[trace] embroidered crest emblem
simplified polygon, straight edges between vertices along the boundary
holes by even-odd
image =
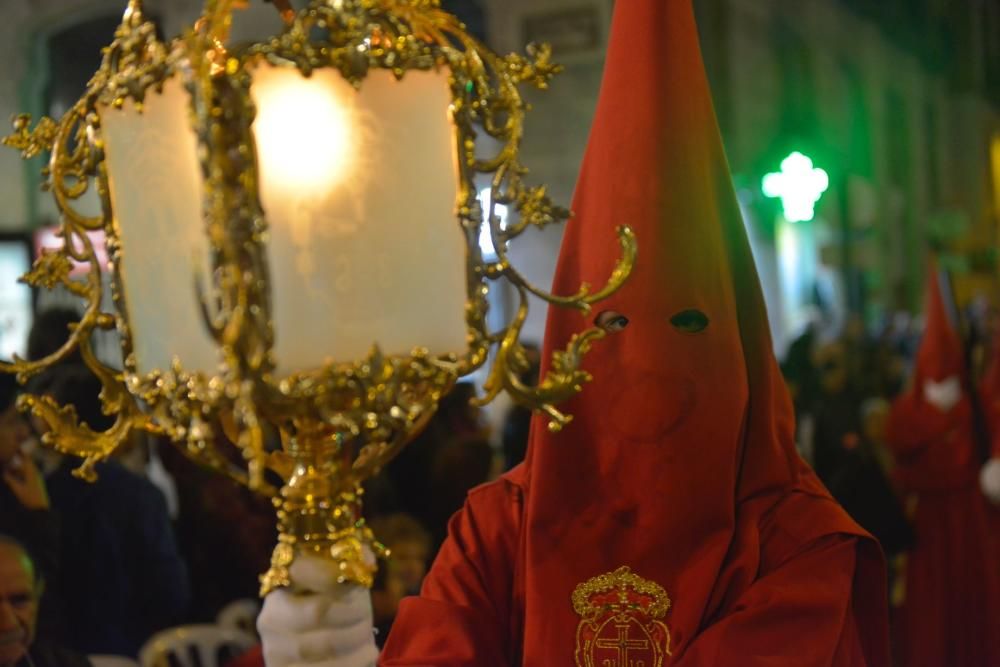
[[[576,587],[572,596],[574,610],[581,618],[577,631],[575,658],[577,667],[662,667],[666,656],[670,656],[670,633],[663,620],[672,603],[665,590],[657,584],[639,577],[627,567],[622,567],[611,573],[600,575]]]

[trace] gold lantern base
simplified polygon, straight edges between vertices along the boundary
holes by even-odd
[[[324,435],[314,432],[285,439],[285,451],[295,463],[291,474],[274,503],[277,509],[279,537],[273,553],[269,570],[261,576],[261,596],[265,595],[273,589],[291,585],[290,567],[298,553],[308,553],[335,563],[339,571],[337,583],[351,583],[371,588],[376,569],[373,556],[384,551],[375,541],[361,514],[363,491],[337,463],[343,460],[350,470],[350,461],[344,461],[345,438],[342,434]]]

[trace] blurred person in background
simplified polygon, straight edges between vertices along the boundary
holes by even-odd
[[[259,593],[259,575],[267,569],[277,537],[274,509],[269,499],[254,493],[225,476],[195,463],[177,448],[163,442],[156,444],[164,465],[176,485],[178,501],[178,515],[175,525],[178,547],[186,564],[191,584],[192,597],[186,618],[191,622],[213,622],[220,610],[234,600],[257,597]],[[226,439],[221,427],[214,436],[218,439]]]
[[[874,383],[872,395],[888,400],[895,398],[904,389],[907,373],[907,359],[903,356],[897,333],[890,324],[881,333],[875,347],[870,368],[865,371],[873,375]]]
[[[469,403],[476,393],[473,384],[462,382],[442,398],[437,410],[423,431],[415,437],[383,471],[384,481],[368,485],[377,488],[380,514],[404,512],[413,516],[430,532],[435,548],[445,538],[449,517],[461,508],[468,490],[488,480],[494,455],[481,409]]]
[[[28,547],[39,562],[39,568],[47,577],[54,573],[56,559],[55,546],[58,542],[58,520],[50,510],[50,502],[41,472],[25,450],[25,446],[32,438],[32,429],[15,407],[18,386],[14,375],[0,374],[0,489],[0,532],[17,539]]]
[[[861,426],[862,442],[869,450],[872,458],[891,482],[895,466],[893,457],[886,440],[886,431],[891,408],[891,404],[883,398],[877,396],[866,399],[861,406]]]
[[[27,344],[27,358],[36,361],[49,356],[58,351],[67,341],[73,328],[80,320],[81,316],[77,310],[68,307],[60,306],[43,310],[37,313],[30,329]],[[66,364],[82,364],[82,357],[78,349],[74,349],[61,363]]]
[[[411,516],[400,513],[374,519],[370,525],[377,538],[389,551],[389,559],[381,564],[372,593],[373,610],[377,645],[381,648],[384,644],[397,613],[399,604],[405,596],[418,595],[432,556],[431,536],[423,526]]]
[[[798,415],[813,409],[819,390],[819,379],[814,358],[819,339],[820,318],[817,312],[811,312],[805,328],[792,342],[787,349],[781,368]]]
[[[85,654],[116,654],[134,657],[150,635],[183,619],[191,594],[186,567],[179,554],[163,495],[152,483],[113,460],[96,465],[97,482],[89,483],[71,474],[80,462],[67,456],[46,481],[54,510],[61,519],[59,574],[53,584],[65,607],[64,612],[67,622],[66,645]],[[104,414],[99,397],[101,382],[82,364],[65,364],[50,369],[30,388],[36,393],[50,396],[61,405],[71,405],[82,422],[97,432],[108,429],[114,419]],[[36,418],[33,423],[41,436],[48,427]]]
[[[1000,310],[990,307],[983,331],[984,343],[984,350],[981,361],[984,372],[979,383],[980,403],[989,436],[989,451],[981,452],[981,456],[988,459],[980,471],[979,486],[990,503],[992,509],[989,513],[990,525],[989,533],[994,545],[994,554],[1000,558]]]
[[[52,508],[42,472],[27,449],[35,443],[32,432],[26,420],[16,409],[16,398],[19,388],[14,375],[0,373],[0,478],[0,532],[17,540],[29,550],[39,577],[47,581],[57,579],[59,564],[59,518]],[[44,594],[41,604],[38,632],[44,637],[61,638],[65,632],[62,606],[51,587]]]
[[[413,507],[418,515],[424,517],[424,525],[428,526],[435,550],[446,539],[449,521],[463,506],[470,491],[488,481],[494,463],[494,450],[485,437],[469,436],[465,438],[449,438],[436,451],[430,472],[428,493]]]
[[[876,347],[870,337],[863,317],[857,313],[852,313],[847,316],[839,342],[843,349],[845,362],[847,367],[848,381],[857,396],[870,396],[876,393],[875,386],[877,382],[876,375],[874,371],[874,361],[876,354]]]
[[[890,590],[894,581],[895,559],[912,546],[914,535],[899,497],[891,481],[893,467],[891,455],[886,446],[885,436],[890,407],[886,401],[878,397],[867,399],[861,406],[861,433],[856,445],[845,450],[843,464],[830,481],[829,488],[832,495],[858,523],[878,540],[888,559]]]
[[[27,549],[13,537],[0,532],[0,667],[90,667],[91,663],[83,656],[56,646],[48,641],[37,636],[36,629],[40,601],[45,584],[43,578]]]
[[[829,487],[835,477],[841,474],[847,464],[850,452],[860,444],[861,428],[859,413],[860,399],[854,388],[850,371],[847,348],[840,342],[831,342],[820,346],[814,354],[819,376],[819,391],[812,412],[814,417],[812,439],[813,468],[821,480]]]
[[[933,264],[928,272],[925,307],[926,328],[918,350],[910,387],[893,404],[887,425],[886,438],[895,455],[898,481],[914,507],[915,544],[907,561],[905,598],[898,617],[899,641],[898,659],[901,667],[937,667],[945,665],[968,667],[994,667],[1000,664],[1000,560],[995,533],[998,529],[996,509],[991,506],[980,484],[980,474],[988,455],[978,441],[971,384],[960,336],[946,309],[940,275]]]

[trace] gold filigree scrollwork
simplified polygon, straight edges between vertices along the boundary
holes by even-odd
[[[520,302],[515,317],[500,342],[497,357],[503,361],[494,364],[484,385],[484,395],[475,401],[482,406],[494,399],[505,389],[517,403],[534,406],[549,417],[548,428],[551,432],[557,432],[572,420],[572,416],[562,412],[554,406],[580,392],[584,384],[592,379],[591,374],[581,368],[582,359],[593,342],[604,337],[607,333],[601,328],[592,328],[573,336],[565,349],[555,352],[549,371],[536,387],[529,386],[520,379],[529,366],[526,350],[518,339],[528,312],[526,289],[518,286]]]
[[[31,116],[27,114],[19,114],[13,121],[14,132],[0,139],[3,145],[19,150],[23,159],[31,159],[50,150],[54,142],[58,127],[50,117],[41,117],[35,126],[31,129]]]
[[[548,414],[553,431],[570,421],[555,405],[578,392],[590,377],[580,359],[604,330],[588,328],[556,353],[539,387],[529,387],[517,379],[528,363],[519,338],[531,297],[584,312],[623,284],[635,261],[635,238],[627,227],[618,230],[623,255],[603,288],[584,285],[573,295],[554,295],[534,286],[514,268],[507,245],[529,229],[564,221],[571,213],[551,200],[545,187],[528,185],[518,154],[526,109],[519,87],[545,88],[561,68],[552,62],[549,47],[529,47],[527,55],[498,56],[475,39],[435,0],[311,0],[297,13],[276,2],[285,23],[282,32],[264,42],[238,48],[226,43],[238,0],[207,0],[202,15],[190,30],[170,43],[161,43],[139,0],[130,0],[121,24],[83,98],[58,122],[43,119],[33,130],[22,116],[5,142],[28,157],[51,150],[46,182],[62,213],[63,248],[40,257],[24,280],[38,287],[64,286],[87,303],[65,346],[45,359],[1,366],[25,379],[64,359],[76,348],[103,383],[102,406],[117,419],[109,431],[96,434],[47,398],[25,397],[21,403],[51,424],[50,444],[85,458],[80,474],[91,477],[95,466],[136,430],[160,433],[179,443],[187,456],[275,499],[281,536],[262,590],[288,583],[288,567],[299,548],[324,554],[340,564],[343,580],[370,585],[374,570],[364,553],[375,544],[359,513],[359,488],[421,430],[457,379],[483,366],[494,350],[494,365],[486,382],[487,400],[506,389],[517,401]],[[306,77],[318,68],[333,68],[358,88],[372,69],[389,70],[399,79],[412,70],[448,69],[460,176],[455,209],[467,242],[468,295],[466,312],[469,346],[465,354],[434,356],[419,348],[406,355],[384,355],[376,346],[364,360],[332,364],[285,378],[274,378],[272,310],[266,248],[267,222],[259,200],[253,124],[252,70],[260,61],[297,69]],[[142,375],[137,368],[121,275],[122,245],[112,207],[99,110],[129,103],[141,114],[148,95],[174,76],[182,79],[191,100],[191,121],[199,144],[204,232],[209,242],[211,271],[194,279],[205,324],[220,353],[219,373],[188,372],[180,362]],[[513,322],[498,332],[486,327],[488,288],[502,279],[513,285],[520,300]],[[124,371],[106,368],[89,351],[91,333],[116,326],[123,337]],[[114,270],[112,289],[118,316],[101,311],[101,267],[87,232],[104,229]],[[95,184],[104,214],[88,216],[77,203]],[[477,242],[486,223],[498,256],[485,260]],[[477,140],[485,134],[498,145],[491,155],[477,155]],[[71,278],[74,261],[91,266],[84,283]],[[480,203],[476,181],[481,178],[492,184],[487,201]],[[517,211],[517,218],[503,227],[497,206]],[[266,438],[272,431],[280,434],[280,445]]]
[[[260,408],[265,376],[273,370],[273,334],[268,274],[263,237],[266,227],[258,196],[256,161],[251,127],[255,111],[250,95],[250,75],[244,70],[223,71],[226,52],[218,45],[230,29],[232,2],[208,3],[205,17],[187,38],[189,66],[184,72],[196,123],[205,186],[203,206],[206,237],[212,240],[214,274],[213,299],[201,298],[204,321],[222,354],[224,373],[219,379],[233,403],[226,410],[237,429],[236,442],[248,464],[248,484],[255,490],[265,487],[263,418]]]
[[[134,401],[125,388],[120,375],[100,363],[93,354],[88,341],[81,341],[79,349],[86,365],[97,375],[103,386],[100,397],[103,412],[107,415],[116,417],[114,423],[105,431],[95,432],[86,424],[80,422],[72,406],[60,406],[49,396],[22,395],[18,400],[18,408],[41,419],[49,429],[42,437],[43,443],[60,452],[83,458],[82,464],[74,470],[74,475],[91,482],[96,480],[95,465],[112,455],[121,444],[127,442],[135,429],[155,433],[160,431],[151,419],[134,408]]]
[[[100,101],[105,104],[121,107],[126,99],[131,99],[140,109],[147,91],[150,87],[159,87],[167,77],[171,65],[166,46],[156,36],[156,26],[144,16],[142,0],[130,0],[112,44],[106,51],[98,75],[97,86],[91,89],[99,93]]]
[[[136,429],[156,433],[160,430],[156,423],[141,411],[124,384],[122,374],[99,361],[91,351],[90,338],[94,331],[115,328],[115,316],[102,311],[102,266],[88,232],[104,229],[108,222],[107,214],[92,216],[80,212],[75,205],[91,188],[98,176],[102,157],[99,144],[93,132],[93,100],[106,90],[110,69],[107,55],[101,68],[91,81],[86,94],[57,122],[44,118],[29,132],[30,118],[20,115],[15,121],[15,134],[4,139],[4,144],[21,151],[23,157],[30,158],[43,152],[51,152],[48,166],[43,171],[45,189],[53,194],[61,214],[60,236],[64,242],[60,248],[43,252],[22,280],[29,285],[51,289],[62,287],[85,302],[80,320],[67,333],[67,339],[59,349],[41,359],[25,360],[15,357],[11,363],[0,363],[0,371],[16,373],[23,382],[66,360],[78,349],[84,363],[99,379],[103,388],[100,397],[103,411],[116,419],[108,430],[98,433],[79,421],[72,407],[60,407],[48,396],[23,395],[17,404],[21,410],[29,411],[44,422],[49,430],[42,439],[59,451],[81,457],[83,461],[74,473],[86,479],[94,479],[94,465],[105,459],[130,438]],[[83,281],[72,279],[74,264],[85,264],[87,271]]]

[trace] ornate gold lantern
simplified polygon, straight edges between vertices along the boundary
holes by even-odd
[[[48,397],[23,396],[20,405],[48,423],[47,444],[84,459],[77,474],[93,479],[95,464],[111,455],[135,430],[163,434],[190,456],[275,499],[280,535],[262,590],[288,584],[288,566],[301,548],[338,562],[343,580],[370,586],[374,569],[362,556],[372,537],[360,518],[360,486],[417,433],[458,378],[484,365],[494,350],[483,402],[506,390],[516,400],[548,415],[555,430],[571,419],[554,407],[588,380],[580,356],[605,332],[597,327],[580,332],[558,353],[538,387],[526,387],[517,379],[528,363],[518,339],[530,296],[585,312],[623,284],[635,259],[635,240],[627,226],[618,230],[623,256],[604,288],[556,296],[530,285],[509,262],[507,244],[528,228],[558,222],[569,214],[551,202],[544,188],[526,186],[518,154],[525,108],[519,85],[545,86],[558,69],[545,46],[500,58],[474,39],[434,0],[312,0],[298,12],[279,0],[285,28],[268,41],[242,45],[227,43],[235,0],[209,0],[194,27],[169,43],[159,41],[138,0],[132,1],[85,94],[61,120],[18,118],[6,143],[28,156],[51,152],[45,179],[61,210],[64,248],[42,256],[23,280],[39,288],[63,285],[87,303],[64,348],[44,359],[3,365],[24,381],[67,357],[75,348],[103,382],[102,407],[117,420],[107,432],[95,433]],[[507,279],[521,298],[508,327],[492,332],[486,325],[487,291],[499,279]],[[101,267],[87,231],[104,230],[111,258],[116,313],[101,310]],[[116,328],[122,336],[125,364],[121,371],[98,362],[90,347],[91,332]],[[96,188],[104,213],[92,217],[79,212],[79,199]],[[482,225],[488,225],[497,257],[484,258],[478,243]],[[69,279],[73,260],[91,264],[86,284]],[[474,181],[489,177],[491,186],[484,216]],[[239,451],[236,455],[212,435],[222,424]],[[515,209],[518,220],[502,226],[496,206]],[[281,433],[280,449],[266,446],[267,427]],[[496,153],[483,157],[482,134],[498,143]]]

